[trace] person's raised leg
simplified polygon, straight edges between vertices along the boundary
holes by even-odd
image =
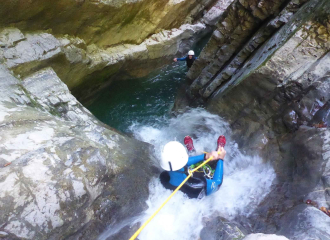
[[[193,153],[195,150],[193,143],[193,141],[191,137],[190,136],[186,136],[184,139],[184,144],[186,147],[189,153]]]
[[[218,151],[220,147],[224,147],[226,144],[226,139],[224,135],[220,135],[217,141],[217,147],[216,151]]]

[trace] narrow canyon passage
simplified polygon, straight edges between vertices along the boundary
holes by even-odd
[[[241,153],[236,143],[231,140],[231,130],[228,124],[218,116],[210,113],[201,108],[191,109],[186,112],[175,117],[170,114],[178,89],[184,82],[187,69],[185,63],[174,63],[152,73],[148,77],[115,82],[109,88],[102,92],[96,101],[88,107],[93,114],[108,125],[133,136],[137,139],[153,145],[156,158],[154,164],[161,171],[159,164],[161,148],[168,142],[175,140],[183,143],[184,136],[189,135],[193,137],[197,154],[201,154],[204,151],[212,151],[216,146],[216,140],[219,135],[226,135],[228,142],[227,149],[228,155],[224,165],[225,171],[224,182],[219,191],[215,194],[200,200],[190,199],[181,192],[176,195],[140,235],[139,239],[144,240],[161,239],[197,239],[203,227],[205,220],[211,217],[222,216],[229,220],[234,220],[239,216],[248,217],[263,199],[271,189],[272,184],[275,178],[275,172],[271,165],[256,155],[248,156]],[[124,220],[113,225],[98,238],[101,240],[116,239],[118,233],[125,227],[140,222],[144,222],[161,204],[172,193],[162,186],[158,178],[154,178],[149,185],[150,194],[147,202],[148,208],[144,213]],[[233,233],[240,237],[240,231]]]
[[[171,193],[160,182],[159,175],[163,171],[159,163],[163,146],[173,140],[183,143],[184,136],[191,135],[200,162],[207,157],[201,153],[215,150],[219,135],[226,135],[226,156],[215,153],[219,160],[212,180],[203,178],[194,190],[203,188],[208,196],[201,199],[190,199],[179,190],[136,239],[143,240],[312,240],[329,240],[330,209],[330,0],[82,0],[32,1],[20,0],[10,1],[0,0],[0,163],[0,240],[32,239],[37,240],[128,240]],[[170,171],[168,175],[174,186],[178,186],[186,176],[183,171]],[[165,161],[171,169],[175,159],[179,151],[175,149]],[[185,148],[180,145],[184,158],[188,158]]]
[[[164,122],[168,119],[177,95],[179,89],[185,82],[186,74],[188,70],[185,62],[177,62],[169,61],[169,65],[155,70],[147,76],[142,78],[115,81],[107,88],[97,95],[96,99],[91,104],[86,106],[99,120],[112,127],[126,133],[131,132],[130,128],[133,123],[148,124],[159,123]],[[193,47],[197,57],[212,35],[208,34],[197,42]],[[161,116],[165,119],[160,120]]]

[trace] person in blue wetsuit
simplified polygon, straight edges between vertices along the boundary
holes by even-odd
[[[188,52],[188,56],[181,58],[174,58],[174,60],[175,62],[180,61],[186,61],[188,69],[189,68],[193,65],[193,62],[198,58],[196,58],[193,50],[191,50]]]
[[[165,145],[162,152],[161,166],[165,171],[161,172],[160,179],[162,184],[165,188],[173,190],[182,183],[184,179],[188,176],[188,168],[204,161],[212,156],[213,157],[212,162],[216,163],[215,170],[212,178],[206,176],[206,172],[195,172],[191,178],[184,184],[180,190],[184,192],[189,198],[201,198],[207,195],[209,195],[217,191],[221,186],[223,179],[223,160],[226,154],[226,152],[222,146],[218,146],[217,151],[212,151],[212,152],[196,156],[189,157],[183,145],[178,142],[172,141]]]

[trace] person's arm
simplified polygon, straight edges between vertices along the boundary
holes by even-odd
[[[187,58],[187,56],[180,58],[176,58],[178,62],[179,61],[185,61]]]
[[[185,165],[189,166],[208,159],[211,157],[212,157],[212,161],[219,160],[219,159],[223,159],[226,153],[226,152],[221,146],[218,150],[218,153],[217,151],[213,151],[209,153],[204,154],[191,157],[188,158],[188,163]]]
[[[189,157],[188,161],[189,162],[185,165],[190,166],[197,163],[205,160],[205,154],[200,155],[194,156]]]
[[[220,159],[217,164],[216,169],[214,173],[213,179],[206,179],[207,184],[206,189],[206,195],[208,195],[212,194],[212,193],[217,191],[221,185],[223,180],[223,161],[224,160]]]
[[[222,184],[223,176],[223,161],[224,160],[220,159],[217,164],[214,174],[213,178],[213,182],[214,180],[218,186]]]
[[[206,178],[207,185],[206,188],[206,195],[210,195],[212,193],[217,191],[220,187],[222,183],[223,179],[223,159],[225,158],[226,152],[223,147],[219,146],[214,156],[217,155],[217,158],[213,157],[216,159],[219,159],[213,176],[213,179],[208,179]]]

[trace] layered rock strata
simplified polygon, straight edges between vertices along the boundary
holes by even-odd
[[[292,239],[330,239],[326,224],[329,220],[328,215],[321,211],[321,207],[329,208],[328,202],[329,155],[330,94],[329,96],[330,50],[330,2],[325,0],[321,1],[290,1],[278,8],[279,14],[267,15],[268,19],[258,18],[253,12],[280,1],[245,1],[241,0],[233,3],[217,24],[218,28],[196,62],[188,73],[188,77],[193,82],[188,88],[187,100],[178,98],[176,107],[181,108],[187,105],[194,106],[202,104],[209,110],[225,118],[231,125],[235,140],[246,154],[262,156],[264,160],[272,164],[277,174],[277,181],[272,187],[272,191],[247,219],[237,219],[248,231],[280,234]],[[238,27],[237,19],[250,23],[244,31]],[[309,206],[304,203],[310,198],[317,203],[318,207]],[[245,12],[249,18],[238,15]],[[268,14],[267,8],[261,11]],[[232,15],[239,17],[234,21]]]
[[[0,150],[0,235],[6,239],[95,239],[104,229],[108,224],[140,212],[146,207],[145,202],[148,195],[148,181],[153,174],[152,163],[150,156],[150,145],[129,138],[111,129],[100,122],[71,95],[66,85],[59,79],[54,71],[50,68],[43,69],[22,80],[13,77],[8,70],[0,65]]]
[[[222,17],[216,25],[216,29],[213,33],[212,37],[199,58],[195,63],[193,68],[189,72],[187,76],[194,81],[189,90],[195,94],[211,82],[220,82],[222,75],[220,73],[224,66],[232,57],[251,37],[254,33],[263,23],[267,19],[279,10],[284,1],[242,1],[236,0],[228,7]],[[266,39],[267,35],[271,33],[273,28],[275,28],[280,25],[279,20],[275,19],[262,29],[252,38],[252,42],[245,47],[231,62],[232,65],[240,65],[258,45]],[[233,66],[227,69],[233,71]],[[226,79],[230,78],[228,75]]]
[[[102,88],[110,84],[114,80],[118,80],[128,78],[145,76],[153,70],[161,66],[166,62],[172,61],[172,57],[177,53],[182,45],[184,50],[193,43],[189,40],[194,34],[199,35],[195,40],[207,33],[207,27],[203,24],[199,23],[194,25],[183,25],[180,29],[176,29],[172,31],[162,31],[161,33],[153,35],[144,42],[139,45],[129,44],[125,44],[105,49],[101,49],[94,44],[88,45],[80,38],[65,36],[56,37],[49,33],[32,33],[24,34],[16,28],[4,29],[0,34],[0,39],[2,47],[0,50],[0,61],[8,68],[13,70],[15,74],[24,77],[29,75],[45,67],[51,66],[65,84],[66,83],[73,94],[81,100],[85,100],[93,95]]]
[[[39,0],[31,2],[27,2],[23,0],[15,1],[8,1],[2,0],[0,3],[2,7],[0,11],[0,28],[9,27],[15,27],[23,31],[45,31],[51,29],[55,35],[62,35],[66,34],[78,37],[84,40],[88,44],[95,44],[100,47],[126,43],[135,44],[140,44],[151,35],[156,33],[164,29],[178,28],[185,23],[191,22],[199,18],[204,10],[214,4],[215,0],[204,0],[200,1],[192,0],[153,0],[149,1],[143,0],[99,0],[65,1],[61,0],[50,2]]]
[[[183,55],[203,37],[209,33],[212,27],[224,10],[233,0],[178,1],[167,0],[165,1],[102,1],[85,1],[66,3],[57,2],[50,4],[43,1],[37,1],[29,8],[25,8],[31,3],[15,2],[5,2],[1,11],[8,12],[23,8],[20,14],[14,14],[7,18],[0,19],[0,27],[7,27],[0,32],[0,61],[19,75],[24,77],[47,66],[52,67],[60,78],[67,84],[69,88],[78,99],[85,102],[93,97],[97,91],[109,85],[114,80],[141,77],[146,75],[155,69],[171,62],[175,55]]]

